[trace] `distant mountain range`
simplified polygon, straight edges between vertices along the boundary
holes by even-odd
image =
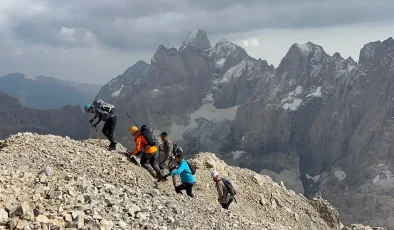
[[[61,80],[51,77],[42,76],[30,77],[21,73],[12,73],[4,76],[0,78],[0,90],[12,97],[16,97],[22,106],[37,109],[55,109],[60,108],[66,105],[79,105],[81,106],[87,103],[91,103],[95,98],[102,86],[97,84],[78,83],[74,82]]]

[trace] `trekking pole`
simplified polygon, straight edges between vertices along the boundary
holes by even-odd
[[[133,122],[138,128],[139,126],[138,125],[128,113],[127,114],[127,115]]]

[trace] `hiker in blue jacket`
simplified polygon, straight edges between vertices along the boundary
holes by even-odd
[[[168,174],[172,176],[179,175],[180,175],[181,183],[183,183],[175,188],[176,193],[184,194],[180,191],[182,190],[186,190],[187,195],[191,196],[189,197],[194,197],[193,192],[192,194],[192,189],[195,182],[194,176],[192,175],[191,170],[187,162],[183,158],[183,154],[179,154],[174,157],[179,165],[177,169]]]

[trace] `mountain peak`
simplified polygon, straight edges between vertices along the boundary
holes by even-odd
[[[199,29],[195,29],[189,33],[186,39],[183,43],[183,46],[192,46],[201,49],[205,50],[211,48],[211,46],[207,36],[207,33],[203,30]]]
[[[227,58],[228,56],[232,54],[235,55],[239,53],[243,55],[244,57],[248,56],[245,50],[241,47],[225,39],[223,39],[216,43],[214,47],[210,49],[210,56],[215,56],[223,58]]]

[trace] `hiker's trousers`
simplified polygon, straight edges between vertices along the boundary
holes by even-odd
[[[117,119],[116,115],[111,116],[113,117],[108,118],[108,119],[105,123],[102,130],[103,133],[108,139],[111,143],[112,144],[116,143],[114,137],[114,131],[117,123]]]
[[[193,192],[192,194],[192,190],[194,183],[185,183],[187,182],[183,183],[175,188],[176,193],[178,193],[182,194],[181,190],[186,190],[187,195],[191,196],[189,197],[194,197]]]

